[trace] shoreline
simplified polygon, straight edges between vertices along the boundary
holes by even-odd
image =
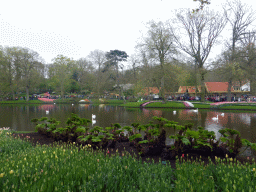
[[[159,102],[157,105],[154,103],[155,106],[147,106],[151,104],[151,103],[145,106],[141,106],[141,102],[139,106],[137,102],[128,102],[124,104],[122,104],[114,102],[103,102],[84,102],[68,101],[60,102],[48,101],[40,102],[42,101],[31,100],[33,101],[25,102],[27,101],[21,102],[14,101],[6,102],[8,101],[1,102],[0,100],[0,105],[8,105],[12,104],[17,105],[21,104],[22,105],[33,104],[38,105],[57,104],[55,105],[62,104],[81,104],[98,105],[102,104],[109,105],[117,105],[120,107],[131,108],[150,109],[154,108],[159,109],[186,109],[190,110],[195,109],[219,110],[223,110],[225,111],[229,110],[234,111],[234,110],[239,111],[256,111],[256,102],[231,102],[211,103],[196,103],[198,102],[193,103],[194,107],[189,108],[185,106],[183,107],[169,106],[173,104],[172,103],[167,103],[163,104]],[[180,102],[176,102],[175,100],[174,104],[175,106],[175,103],[182,103]],[[168,106],[164,106],[167,105],[168,104]]]

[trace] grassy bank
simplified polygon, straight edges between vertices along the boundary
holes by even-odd
[[[255,110],[256,112],[256,104],[249,104],[241,103],[227,104],[215,105],[211,105],[210,106],[211,102],[204,103],[200,103],[196,102],[194,103],[192,102],[194,106],[194,108],[203,109],[211,109],[230,110]],[[165,103],[159,102],[150,103],[143,107],[148,108],[186,108],[182,102],[170,101],[169,101]],[[145,103],[148,101],[143,101],[141,102],[128,102],[124,104],[123,104],[119,106],[128,107],[137,107],[139,108],[141,104]]]
[[[256,110],[256,104],[251,104],[247,103],[249,104],[243,103],[236,103],[232,104],[226,104],[215,106],[213,106],[213,108],[217,109],[221,109],[228,110],[226,109],[234,110],[232,109],[239,110]]]
[[[23,100],[15,100],[11,101],[0,101],[0,104],[42,104],[45,103],[39,100],[31,100],[27,101]]]
[[[166,103],[159,102],[155,102],[147,104],[145,107],[146,108],[186,108],[182,102],[171,101],[167,101]],[[119,106],[128,107],[140,107],[141,104],[148,102],[149,101],[143,101],[139,102],[128,102],[124,104],[123,104]],[[210,104],[205,104],[198,103],[194,104],[195,108],[210,108]]]
[[[122,100],[111,99],[102,101],[100,101],[97,99],[91,99],[90,102],[85,102],[87,101],[81,102],[80,103],[81,98],[68,98],[66,99],[57,99],[53,101],[55,102],[45,102],[38,100],[31,100],[27,101],[23,100],[3,101],[0,101],[0,104],[47,104],[51,103],[62,104],[69,104],[74,103],[72,104],[77,104],[81,103],[81,104],[85,103],[96,104],[114,104],[119,105],[124,103],[124,101]]]
[[[61,146],[56,143],[53,147],[47,146],[33,146],[29,143],[18,138],[13,138],[8,131],[0,131],[0,146],[1,150],[0,157],[0,188],[4,191],[105,191],[178,191],[203,191],[255,191],[256,187],[256,182],[255,163],[251,164],[247,164],[234,163],[235,159],[230,158],[220,159],[216,159],[216,166],[211,160],[207,166],[199,159],[195,161],[185,161],[186,157],[181,157],[180,161],[176,160],[176,169],[171,168],[170,164],[166,161],[155,163],[142,162],[136,159],[127,153],[121,154],[117,152],[111,156],[105,155],[99,151],[93,151],[90,146],[86,146],[79,150],[75,144],[69,144],[65,147]]]

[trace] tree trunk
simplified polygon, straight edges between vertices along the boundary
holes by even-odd
[[[124,102],[125,104],[126,102],[123,92],[123,87],[121,87],[121,94],[123,98]]]
[[[228,82],[228,88],[227,101],[229,101],[230,103],[231,99],[231,92],[232,84],[232,80],[231,78]]]
[[[12,91],[12,97],[14,101],[15,99],[15,94],[13,90]]]
[[[26,86],[26,101],[29,101],[29,86]]]
[[[64,87],[62,83],[61,85],[61,97],[63,100],[64,96],[64,89],[63,91]]]
[[[250,86],[250,93],[251,95],[255,95],[256,93],[256,89],[255,91],[256,85],[256,83],[253,77],[251,77],[249,78]]]
[[[204,78],[204,74],[205,76],[204,72],[201,72],[201,102],[205,102],[205,92],[206,88],[205,90]]]
[[[11,89],[12,95],[13,100],[15,100],[15,93],[13,85],[12,84],[10,85]]]
[[[164,82],[165,82],[164,75],[161,79],[161,95],[160,96],[162,97],[163,101],[163,103],[166,103],[165,95],[165,91]]]
[[[118,100],[122,99],[121,98],[121,90],[119,82],[119,76],[118,71],[118,67],[116,68],[117,72],[117,78],[116,76],[117,81],[117,85],[119,92],[119,96]]]

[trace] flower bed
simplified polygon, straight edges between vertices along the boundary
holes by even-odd
[[[167,160],[152,164],[138,160],[124,151],[120,155],[120,151],[116,151],[110,155],[94,150],[93,151],[89,144],[79,149],[76,144],[68,144],[64,146],[60,146],[56,143],[53,147],[44,145],[32,147],[29,143],[18,138],[14,138],[10,136],[10,132],[5,131],[1,131],[0,138],[0,149],[7,149],[10,142],[12,147],[7,151],[0,153],[0,189],[3,191],[200,191],[254,191],[256,186],[255,162],[242,164],[236,161],[236,159],[227,156],[223,159],[215,157],[213,160],[209,159],[207,166],[201,158],[196,159],[190,156],[182,154],[176,161],[176,169],[172,168]]]
[[[56,100],[56,99],[42,98],[38,98],[38,100],[45,102],[52,102]]]

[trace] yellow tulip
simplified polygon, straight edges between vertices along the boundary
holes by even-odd
[[[47,151],[43,151],[44,155],[46,152]]]
[[[0,177],[3,177],[4,175],[4,173],[2,173],[1,172]]]
[[[255,171],[255,168],[253,168],[253,171]]]
[[[15,172],[12,170],[11,169],[10,174],[13,174]]]

